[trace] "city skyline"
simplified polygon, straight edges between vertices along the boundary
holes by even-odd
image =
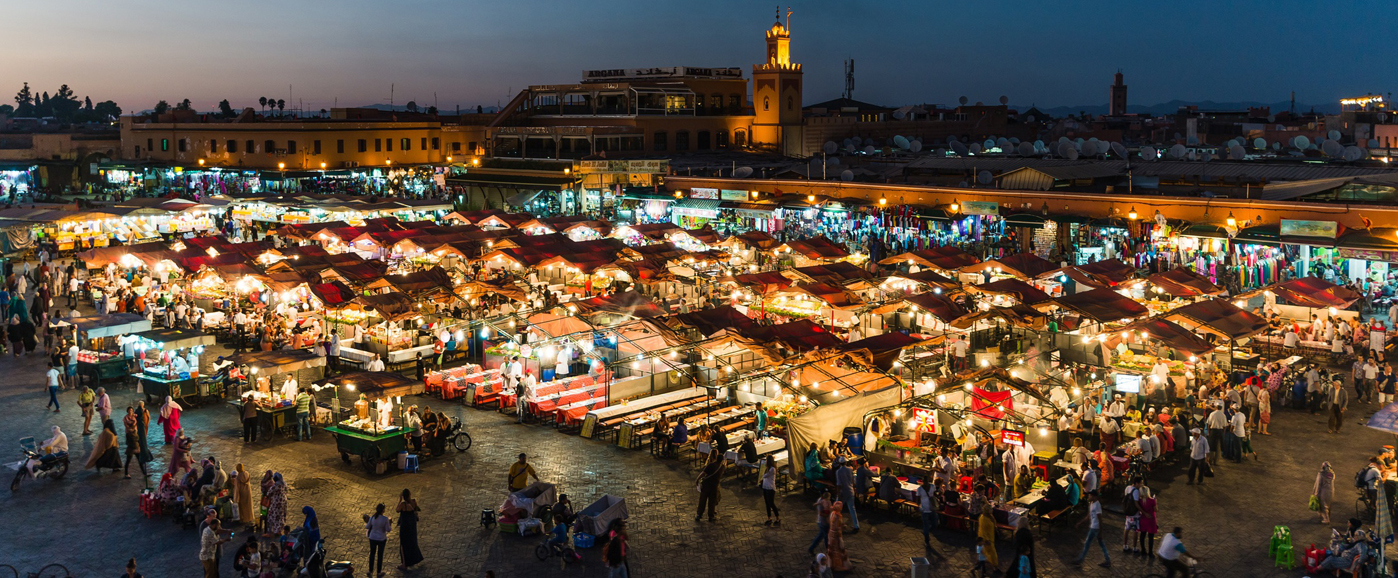
[[[11,33],[13,47],[5,58],[4,90],[16,90],[26,81],[36,94],[68,83],[79,96],[116,100],[127,112],[149,109],[159,100],[191,99],[197,110],[212,110],[225,97],[235,108],[258,107],[258,96],[275,97],[307,110],[411,101],[445,111],[504,103],[526,85],[577,82],[583,69],[665,66],[742,67],[746,77],[762,56],[761,34],[777,7],[732,1],[710,2],[703,11],[622,0],[584,6],[527,0],[512,3],[463,5],[427,0],[387,5],[358,1],[287,5],[258,0],[243,3],[236,12],[219,13],[213,4],[141,0],[116,13],[92,0],[72,0],[62,25],[19,27]],[[928,7],[906,2],[864,5],[857,12],[829,1],[792,4],[792,58],[806,70],[806,105],[840,96],[844,58],[857,60],[855,99],[886,105],[955,103],[960,96],[992,104],[1005,94],[1013,108],[1105,105],[1112,73],[1124,70],[1132,105],[1184,100],[1280,102],[1295,92],[1298,103],[1323,104],[1362,93],[1386,92],[1392,81],[1371,72],[1398,66],[1398,55],[1357,51],[1347,39],[1354,12],[1390,10],[1378,2],[1356,2],[1349,11],[1307,12],[1299,2],[1269,2],[1265,9],[1194,2],[1134,7],[1129,15],[1103,11],[1081,1],[1052,6],[951,5]],[[53,21],[39,4],[13,6],[14,21]]]

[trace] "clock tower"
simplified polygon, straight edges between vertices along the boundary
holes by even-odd
[[[753,103],[755,115],[752,131],[752,141],[755,147],[772,149],[789,154],[799,154],[802,123],[802,75],[801,64],[791,63],[789,21],[791,12],[788,8],[786,24],[779,19],[766,32],[766,63],[754,65],[753,74]]]

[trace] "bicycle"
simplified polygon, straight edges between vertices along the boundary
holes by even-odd
[[[541,561],[546,561],[551,557],[556,556],[560,558],[560,570],[567,565],[581,560],[581,557],[571,545],[573,537],[571,530],[567,536],[568,544],[552,542],[553,534],[546,534],[542,542],[536,546],[535,553],[536,557]]]
[[[470,449],[472,442],[472,438],[465,430],[464,420],[456,420],[451,426],[447,434],[452,446],[459,452],[464,452]]]
[[[1181,578],[1215,578],[1212,574],[1199,568],[1198,560],[1196,559],[1191,562],[1187,562],[1187,571]],[[1143,578],[1165,578],[1165,573],[1151,573],[1143,576]]]

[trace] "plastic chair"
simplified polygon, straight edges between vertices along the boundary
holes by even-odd
[[[972,493],[974,489],[973,480],[970,476],[964,476],[959,479],[957,490],[959,493],[966,494]]]
[[[408,454],[405,459],[405,466],[404,471],[411,473],[420,473],[419,460],[419,456],[414,454]]]

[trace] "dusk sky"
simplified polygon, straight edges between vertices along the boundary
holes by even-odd
[[[208,110],[225,97],[236,107],[255,106],[259,95],[287,99],[289,84],[308,110],[388,102],[393,83],[396,103],[436,104],[444,110],[502,103],[524,85],[578,82],[582,69],[663,66],[743,66],[746,76],[763,55],[762,32],[772,21],[775,5],[737,0],[696,1],[594,0],[590,2],[435,0],[242,0],[230,2],[154,0],[14,2],[6,10],[5,50],[0,55],[0,88],[6,103],[24,80],[38,93],[68,83],[79,96],[116,100],[127,112],[150,108],[158,100],[191,99],[197,109]],[[1119,67],[1125,71],[1132,104],[1155,104],[1169,99],[1282,102],[1293,89],[1300,103],[1330,103],[1342,97],[1392,89],[1398,54],[1382,48],[1382,23],[1398,13],[1391,0],[1354,1],[1320,5],[1288,0],[1257,2],[1111,2],[1062,0],[1053,2],[815,1],[792,4],[792,60],[804,64],[807,104],[840,96],[843,58],[857,59],[855,98],[881,104],[954,103],[960,95],[989,103],[1006,94],[1017,107],[1105,104],[1111,76]]]

